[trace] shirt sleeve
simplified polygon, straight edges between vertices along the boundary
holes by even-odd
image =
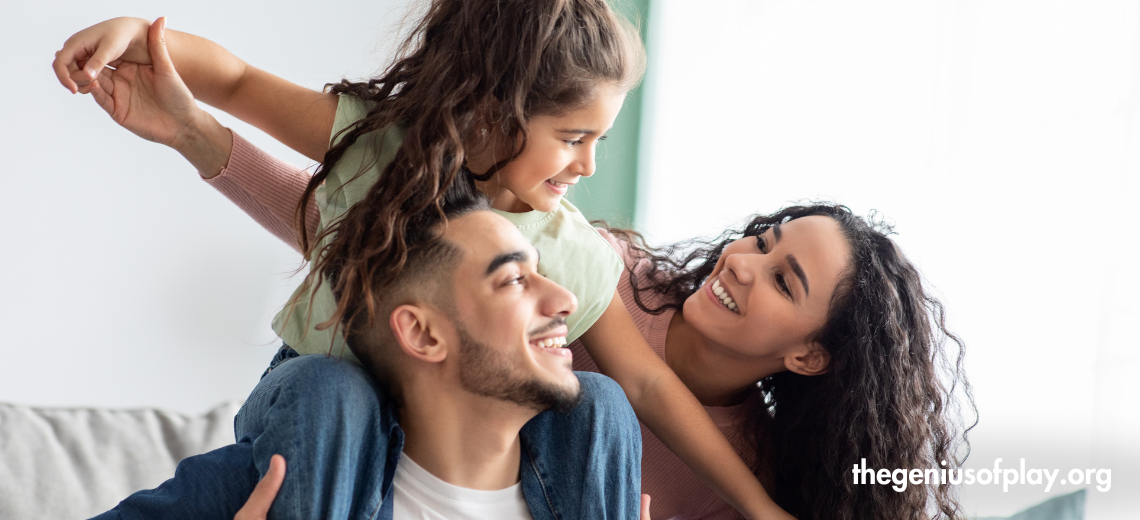
[[[233,131],[233,147],[227,166],[216,177],[204,180],[224,195],[266,229],[296,250],[300,251],[299,238],[294,222],[297,205],[311,178],[311,174],[305,170],[271,155],[247,141]],[[309,237],[315,236],[319,221],[319,213],[315,203],[311,199],[306,208],[305,223]]]

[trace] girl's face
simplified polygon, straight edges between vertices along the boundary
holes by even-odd
[[[479,184],[479,189],[491,197],[493,208],[509,212],[553,211],[570,188],[582,178],[592,175],[595,169],[596,149],[597,143],[605,138],[605,132],[611,128],[625,98],[625,92],[613,86],[602,85],[592,101],[584,107],[561,115],[541,115],[530,118],[530,138],[520,156],[503,167],[489,180]],[[469,161],[474,171],[484,171],[494,162],[484,160],[486,168],[476,170],[475,161]]]
[[[712,344],[749,358],[763,357],[779,358],[806,344],[809,337],[824,325],[832,296],[850,260],[849,247],[838,223],[828,216],[807,216],[775,226],[759,236],[743,238],[727,245],[712,274],[701,288],[683,303],[683,317]]]

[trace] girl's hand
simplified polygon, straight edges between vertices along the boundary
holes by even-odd
[[[192,94],[175,71],[162,38],[166,19],[160,18],[148,28],[147,37],[155,44],[149,46],[153,65],[149,66],[140,62],[118,60],[117,69],[103,69],[83,90],[88,90],[99,105],[111,116],[114,121],[142,138],[172,147],[199,111]]]
[[[117,69],[102,69],[93,82],[84,87],[115,122],[142,138],[172,147],[181,153],[207,178],[214,176],[227,164],[232,147],[232,135],[212,117],[197,106],[191,93],[176,71],[170,58],[164,37],[166,21],[164,16],[151,24],[146,32],[150,66],[132,61],[117,60]]]
[[[76,33],[67,40],[61,50],[57,52],[53,65],[58,79],[63,86],[73,93],[82,92],[93,83],[105,66],[118,66],[120,60],[142,64],[151,64],[151,58],[147,49],[147,31],[151,24],[146,20],[126,17],[107,20]]]
[[[280,455],[272,455],[267,473],[257,485],[247,501],[235,516],[233,520],[265,520],[269,510],[279,490],[285,476],[285,459]]]

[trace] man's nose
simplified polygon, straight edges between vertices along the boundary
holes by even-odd
[[[576,296],[570,291],[553,281],[546,278],[542,278],[540,283],[542,284],[540,296],[540,311],[544,316],[555,317],[566,317],[573,313],[577,308],[578,304]]]

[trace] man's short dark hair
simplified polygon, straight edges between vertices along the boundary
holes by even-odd
[[[476,211],[491,209],[485,196],[476,190],[473,183],[467,178],[456,182],[447,192],[439,207],[430,207],[409,219],[403,235],[408,248],[402,268],[394,271],[388,266],[370,266],[369,271],[393,274],[387,283],[377,281],[374,286],[362,291],[355,291],[355,301],[347,302],[346,311],[341,322],[349,348],[362,363],[365,369],[387,386],[392,380],[391,362],[394,337],[389,327],[388,319],[394,309],[401,305],[413,303],[429,303],[446,312],[453,309],[453,274],[463,257],[462,250],[443,236],[448,221]],[[377,276],[371,280],[381,280],[385,277]]]

